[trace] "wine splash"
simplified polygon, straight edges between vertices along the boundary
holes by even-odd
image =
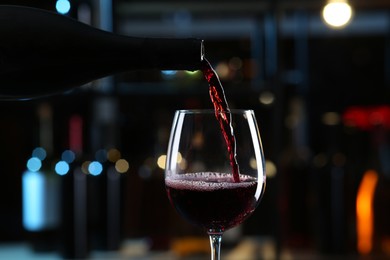
[[[214,107],[216,117],[220,125],[223,136],[226,143],[229,155],[230,162],[232,169],[234,182],[240,182],[239,172],[239,168],[236,157],[236,142],[232,125],[232,120],[229,107],[224,93],[224,90],[216,72],[214,70],[205,57],[202,61],[201,68],[205,78],[209,85],[209,91],[210,97]]]

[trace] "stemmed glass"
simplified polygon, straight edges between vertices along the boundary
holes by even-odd
[[[180,110],[175,112],[168,148],[165,175],[165,185],[170,202],[180,215],[195,225],[205,229],[210,238],[211,260],[219,260],[222,235],[224,231],[240,224],[254,212],[261,198],[265,188],[265,165],[263,151],[259,131],[253,110],[233,110],[224,113],[222,117],[230,117],[230,129],[235,139],[233,149],[227,144],[223,129],[218,118],[219,114],[213,110]],[[233,178],[232,164],[237,163],[239,175]],[[231,151],[235,156],[230,156]]]

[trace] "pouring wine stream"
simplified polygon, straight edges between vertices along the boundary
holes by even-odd
[[[239,171],[239,166],[237,162],[236,155],[236,142],[234,133],[232,125],[232,119],[227,101],[224,92],[224,90],[216,72],[214,70],[210,64],[207,59],[203,58],[201,65],[202,72],[209,85],[209,91],[210,97],[214,107],[216,117],[219,123],[227,148],[229,154],[230,164],[232,168],[234,182],[240,182]]]

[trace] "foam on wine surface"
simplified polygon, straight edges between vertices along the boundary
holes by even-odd
[[[176,176],[172,178],[168,177],[166,179],[166,185],[176,189],[183,189],[201,191],[209,191],[221,189],[230,189],[234,188],[243,187],[242,188],[251,186],[257,180],[251,176],[245,175],[240,175],[240,182],[232,182],[233,178],[232,174],[225,173],[207,172],[201,172],[199,173],[189,173]]]

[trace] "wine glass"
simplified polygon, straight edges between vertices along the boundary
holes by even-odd
[[[204,229],[210,237],[211,253],[211,260],[219,260],[222,235],[224,231],[240,224],[254,212],[264,192],[265,186],[265,165],[263,151],[259,131],[253,110],[231,110],[227,112],[216,112],[212,110],[180,110],[175,112],[168,148],[165,175],[165,185],[170,202],[180,215],[195,225]]]

